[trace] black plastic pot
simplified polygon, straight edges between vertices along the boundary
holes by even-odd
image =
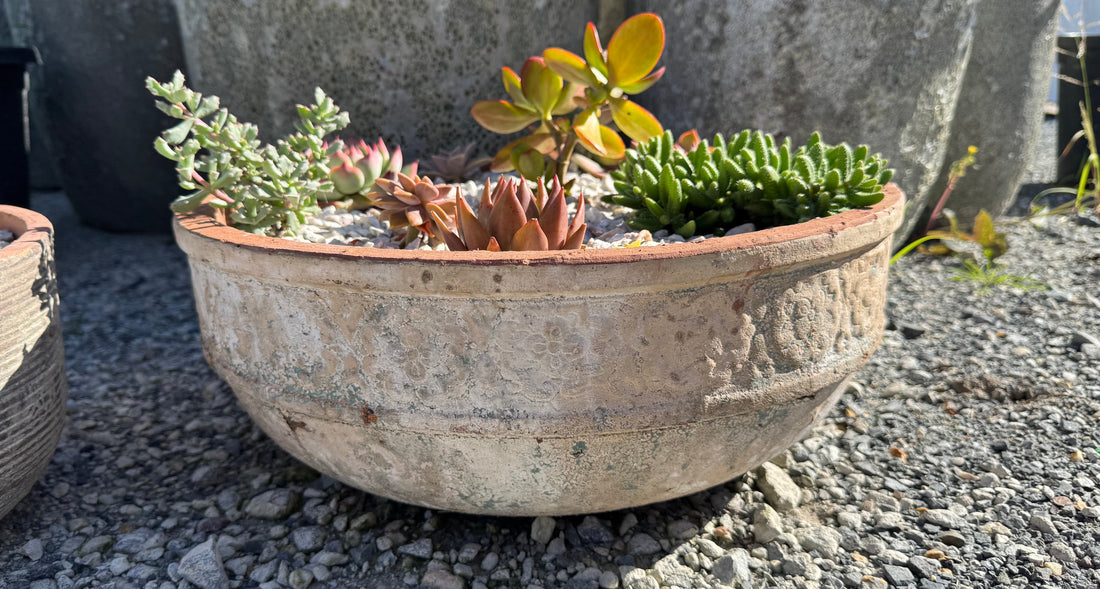
[[[27,87],[26,69],[28,64],[39,63],[35,50],[25,47],[0,47],[0,203],[27,208],[29,204],[28,148],[29,142],[25,94]]]
[[[1079,81],[1089,78],[1088,83],[1093,109],[1093,132],[1100,136],[1100,114],[1096,110],[1100,105],[1100,35],[1088,35],[1083,37],[1073,36],[1062,36],[1057,39],[1060,51],[1057,56],[1059,72],[1062,76]],[[1084,100],[1084,87],[1060,78],[1058,85],[1058,138],[1057,147],[1059,155],[1082,128],[1083,122],[1080,105]],[[1082,163],[1088,154],[1087,140],[1083,137],[1076,141],[1069,153],[1059,159],[1057,171],[1059,182],[1075,183]],[[1085,70],[1084,75],[1076,54],[1078,50],[1078,41],[1083,39],[1085,43]]]

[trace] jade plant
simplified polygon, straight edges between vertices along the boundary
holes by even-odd
[[[372,146],[360,140],[356,143],[345,143],[345,147],[335,152],[330,158],[330,178],[333,183],[334,193],[329,197],[329,201],[341,201],[351,208],[362,209],[370,205],[366,194],[373,189],[375,180],[381,178],[394,179],[399,172],[411,177],[417,173],[418,161],[403,167],[403,157],[400,147],[395,147],[392,153],[381,138]]]
[[[494,189],[486,180],[476,215],[461,196],[455,195],[456,214],[451,216],[437,206],[429,205],[434,224],[451,251],[483,250],[492,251],[538,251],[580,249],[587,227],[584,221],[584,198],[578,199],[577,210],[570,222],[563,188],[554,180],[548,192],[543,180],[539,178],[537,189],[533,194],[526,181],[507,177],[499,179]]]
[[[271,145],[261,144],[256,125],[241,122],[220,105],[217,96],[206,97],[186,87],[184,75],[177,70],[169,82],[162,83],[149,76],[145,86],[157,99],[157,108],[181,122],[162,133],[153,144],[157,152],[175,162],[180,186],[188,192],[172,203],[175,212],[190,212],[205,204],[224,211],[227,223],[249,232],[295,235],[306,218],[319,212],[318,196],[333,191],[328,160],[343,148],[341,142],[325,143],[324,137],[347,126],[349,119],[318,87],[315,92],[315,104],[307,107],[299,105],[297,131]]]
[[[771,134],[745,130],[727,142],[720,133],[710,143],[689,132],[676,141],[669,131],[626,151],[623,164],[611,174],[617,194],[604,197],[605,201],[637,210],[627,223],[633,228],[653,231],[665,229],[687,238],[700,234],[720,234],[737,225],[750,222],[759,227],[785,225],[875,204],[883,199],[883,186],[891,179],[893,172],[879,155],[870,155],[867,146],[826,145],[815,132],[806,145],[793,149],[789,138],[778,144]]]
[[[626,145],[610,123],[635,141],[645,141],[661,134],[663,128],[653,115],[630,100],[629,96],[645,91],[663,75],[664,68],[654,70],[664,50],[665,33],[661,19],[656,14],[644,13],[632,17],[621,24],[603,49],[594,23],[588,23],[584,39],[584,58],[561,48],[550,48],[526,61],[518,75],[509,67],[502,68],[503,83],[511,100],[482,100],[473,105],[471,113],[479,124],[494,133],[509,134],[528,129],[528,134],[509,143],[492,160],[492,170],[498,172],[516,170],[528,180],[555,177],[561,185],[577,144],[605,163],[622,161]]]

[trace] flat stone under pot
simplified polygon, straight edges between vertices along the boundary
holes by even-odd
[[[901,222],[904,196],[893,184],[880,204],[805,223],[688,244],[607,250],[502,253],[387,250],[301,243],[243,233],[201,214],[179,215],[174,222],[177,242],[188,255],[207,362],[231,385],[244,409],[280,446],[315,469],[367,492],[428,507],[470,513],[516,516],[576,514],[626,508],[683,496],[726,481],[771,458],[804,435],[835,403],[851,374],[866,362],[881,340],[891,235]]]

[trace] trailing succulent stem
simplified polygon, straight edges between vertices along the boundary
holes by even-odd
[[[883,198],[883,187],[894,174],[879,155],[869,155],[867,145],[853,149],[846,144],[828,146],[815,132],[806,145],[793,149],[789,138],[778,144],[769,133],[745,130],[727,141],[718,133],[711,144],[688,132],[675,141],[669,131],[626,151],[623,165],[611,174],[617,194],[604,197],[605,201],[638,210],[628,224],[633,228],[653,231],[667,229],[686,238],[699,234],[720,234],[737,225],[750,222],[760,227],[785,225],[875,204]]]
[[[180,186],[189,193],[178,198],[171,207],[175,212],[190,212],[205,204],[227,211],[226,221],[248,232],[297,234],[306,217],[318,212],[318,195],[330,193],[333,187],[329,174],[329,159],[343,147],[339,141],[327,146],[323,137],[347,126],[349,119],[318,87],[315,92],[315,104],[308,107],[299,105],[297,131],[273,145],[261,145],[256,125],[241,122],[220,105],[217,96],[204,97],[186,87],[183,74],[177,70],[170,82],[161,83],[149,76],[146,81],[147,89],[158,99],[157,108],[181,122],[162,133],[154,145],[157,152],[175,162]]]
[[[493,159],[491,169],[497,172],[517,171],[529,180],[556,178],[563,186],[565,173],[578,144],[601,163],[616,163],[624,157],[625,145],[618,133],[608,125],[613,124],[634,141],[644,141],[660,134],[663,128],[653,115],[628,98],[648,88],[664,74],[664,67],[653,71],[663,52],[665,33],[661,19],[656,14],[644,13],[627,19],[613,34],[605,51],[602,46],[594,23],[588,23],[584,40],[584,58],[561,48],[547,48],[542,55],[529,58],[518,75],[507,66],[502,69],[503,84],[512,101],[483,99],[472,107],[471,114],[484,128],[505,135],[528,129],[529,134],[508,144]],[[576,112],[571,120],[565,116]]]
[[[534,193],[525,180],[504,177],[500,179],[492,191],[487,179],[476,214],[460,195],[456,195],[452,210],[458,209],[453,216],[438,206],[429,206],[436,229],[452,251],[486,250],[491,251],[536,251],[580,249],[587,227],[584,221],[584,199],[579,197],[576,212],[570,222],[564,191],[555,181],[549,192],[541,178]]]

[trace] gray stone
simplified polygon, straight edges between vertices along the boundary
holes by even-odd
[[[480,565],[481,569],[487,572],[496,568],[499,562],[500,556],[495,552],[489,552],[483,559]]]
[[[530,535],[532,540],[540,544],[547,544],[553,536],[557,522],[554,518],[545,516],[540,516],[535,518],[532,522]]]
[[[915,582],[915,578],[909,569],[902,567],[888,564],[883,566],[884,574],[887,581],[892,585],[896,587],[906,586]]]
[[[783,530],[781,518],[775,510],[770,506],[766,504],[761,504],[754,514],[753,523],[753,531],[756,542],[764,544],[774,540],[783,534]]]
[[[695,544],[700,553],[712,559],[716,559],[719,558],[725,554],[725,550],[716,544],[713,540],[705,539],[698,539]]]
[[[586,516],[577,527],[577,532],[583,542],[587,544],[601,544],[610,542],[615,539],[615,535],[604,523],[594,516]]]
[[[1056,31],[1059,0],[1037,0],[1028,2],[982,2],[977,6],[971,54],[960,89],[944,160],[938,179],[931,191],[931,203],[938,199],[946,186],[951,164],[965,154],[970,144],[979,147],[976,163],[958,183],[947,203],[961,221],[969,223],[980,210],[984,209],[996,216],[1002,213],[1014,200],[1028,164],[1037,147],[1054,56],[1054,45],[1051,41]],[[922,219],[927,219],[931,210],[928,206]]]
[[[312,99],[314,87],[320,85],[352,116],[347,135],[373,140],[381,134],[390,145],[400,145],[407,154],[421,158],[474,140],[489,156],[511,139],[482,130],[468,112],[477,99],[506,99],[499,68],[506,65],[518,72],[525,59],[555,45],[580,53],[586,22],[597,20],[597,0],[566,0],[550,3],[503,4],[438,0],[427,5],[399,1],[341,2],[270,0],[261,3],[203,0],[180,0],[181,27],[195,85],[216,95],[241,118],[258,124],[264,137],[286,135],[296,118],[295,104]],[[318,47],[326,47],[323,59],[317,57]]]
[[[432,541],[430,538],[422,538],[414,542],[402,545],[397,550],[398,553],[424,559],[431,559],[433,550]]]
[[[680,519],[668,523],[666,529],[669,536],[676,539],[688,539],[693,537],[699,532],[699,528],[694,524],[688,520]]]
[[[771,462],[767,462],[753,472],[756,476],[756,486],[764,495],[766,501],[779,511],[786,511],[797,507],[801,499],[801,490],[791,479],[786,471]]]
[[[951,121],[968,58],[977,0],[867,2],[863,0],[837,0],[824,4],[809,2],[731,2],[638,0],[630,4],[638,10],[654,11],[664,18],[668,41],[664,58],[667,74],[636,100],[652,111],[668,129],[684,130],[696,127],[704,137],[753,127],[786,134],[796,142],[804,142],[812,131],[820,131],[825,142],[865,143],[888,159],[897,172],[895,180],[914,204],[898,235],[907,236],[933,196],[931,190],[943,165]],[[730,96],[736,96],[737,108],[730,108]]]
[[[314,579],[314,575],[313,572],[307,569],[296,569],[288,575],[288,584],[294,589],[306,589],[310,586]]]
[[[909,558],[907,565],[916,575],[922,578],[930,579],[938,575],[940,566],[939,562],[933,559],[918,555],[914,555]]]
[[[1064,542],[1058,541],[1050,544],[1048,547],[1050,554],[1054,559],[1064,563],[1076,563],[1077,559],[1075,551],[1067,544]]]
[[[694,572],[689,568],[680,563],[676,555],[668,555],[654,563],[651,573],[661,585],[684,587],[692,587]]]
[[[922,515],[923,519],[929,523],[944,529],[959,529],[965,525],[964,520],[953,512],[946,509],[932,509],[925,511]]]
[[[152,0],[140,2],[105,2],[73,4],[64,0],[34,0],[31,4],[34,38],[43,58],[38,81],[42,84],[39,108],[46,117],[50,148],[56,161],[62,186],[83,222],[104,229],[120,231],[169,231],[168,203],[183,192],[176,183],[173,163],[152,151],[152,139],[171,122],[156,109],[144,85],[145,76],[167,78],[184,63],[175,5],[171,0]],[[126,202],[126,215],[117,213],[118,202]],[[102,124],[106,121],[125,121],[125,124]]]
[[[466,585],[465,579],[457,576],[446,570],[440,569],[428,570],[420,579],[420,584],[431,589],[464,589]]]
[[[659,589],[659,584],[657,580],[647,574],[644,569],[635,568],[628,571],[622,576],[623,580],[623,585],[625,589]]]
[[[262,493],[252,498],[245,507],[245,513],[253,517],[270,520],[282,520],[298,509],[300,504],[300,498],[297,492],[287,489],[274,489]]]
[[[179,562],[178,572],[184,579],[202,589],[229,589],[229,580],[223,566],[222,560],[214,548],[214,539],[212,535],[204,542],[195,546],[188,551]]]
[[[735,548],[725,555],[716,560],[711,571],[721,583],[738,587],[746,587],[751,586],[751,571],[749,565],[749,555],[743,548]]]
[[[89,539],[81,545],[77,552],[81,556],[85,556],[90,554],[103,552],[112,545],[114,541],[113,537],[106,535],[101,535]]]
[[[44,550],[42,540],[37,538],[33,538],[27,541],[23,546],[22,550],[25,556],[32,561],[36,561],[43,557]]]
[[[617,589],[619,586],[619,577],[614,572],[608,571],[602,571],[598,580],[598,584],[601,589]]]
[[[968,540],[967,537],[956,531],[948,531],[943,533],[939,536],[939,540],[945,544],[950,545],[948,546],[962,547],[968,544]]]
[[[840,533],[830,528],[821,526],[815,526],[806,528],[800,528],[793,531],[793,534],[803,548],[808,551],[816,550],[822,554],[825,558],[833,558],[839,548],[839,544],[841,536]]]
[[[1039,515],[1035,515],[1030,520],[1029,524],[1030,528],[1045,534],[1053,535],[1057,535],[1058,531],[1053,522],[1049,517]]]
[[[627,550],[630,555],[648,555],[658,553],[661,549],[660,544],[651,535],[640,532],[633,535],[627,543]]]

